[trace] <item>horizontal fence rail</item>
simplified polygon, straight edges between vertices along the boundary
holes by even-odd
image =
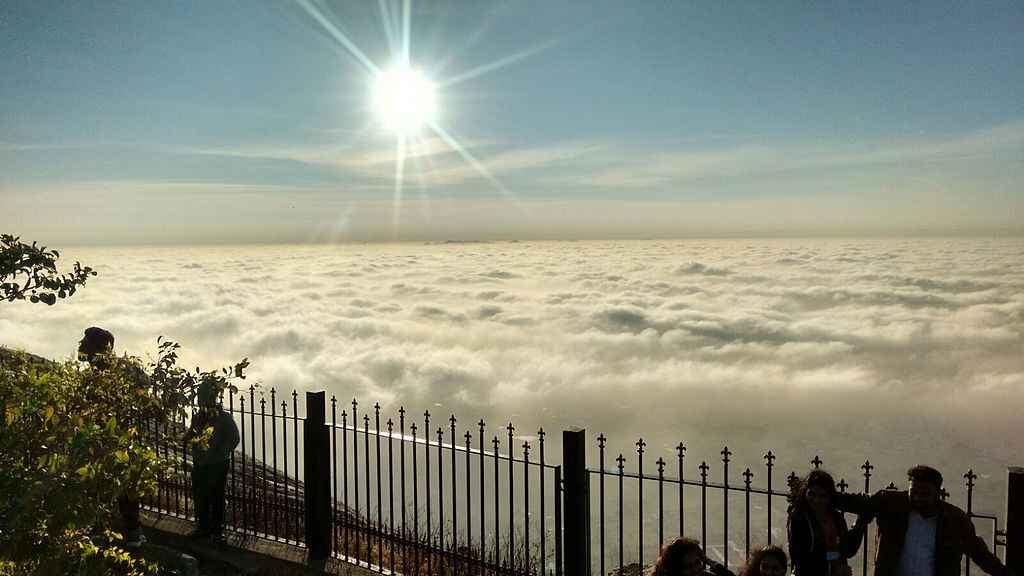
[[[544,428],[525,436],[510,422],[494,428],[482,420],[461,426],[455,414],[438,418],[427,411],[414,416],[403,407],[387,415],[378,403],[366,410],[355,399],[347,403],[310,394],[301,403],[297,391],[284,395],[251,387],[245,391],[228,390],[220,402],[238,426],[241,441],[233,453],[226,488],[225,530],[238,536],[266,538],[308,548],[311,557],[322,553],[376,572],[393,574],[576,575],[638,575],[652,566],[662,545],[681,534],[699,539],[707,556],[738,572],[755,546],[786,543],[787,507],[797,473],[780,474],[773,451],[759,455],[760,466],[737,468],[728,446],[712,461],[692,462],[682,441],[654,460],[646,441],[638,439],[629,453],[610,451],[605,435],[596,436],[596,453],[588,468],[585,430],[565,431],[562,445],[549,446]],[[193,519],[190,449],[178,439],[190,423],[187,417],[176,422],[143,422],[141,432],[170,466],[158,477],[157,490],[142,503],[158,513]],[[962,506],[992,549],[1009,553],[1008,532],[998,516],[974,510],[978,476],[972,469],[963,475],[966,499]],[[855,486],[837,475],[838,491],[872,493],[874,466],[867,459],[860,467]],[[873,551],[872,525],[850,565],[867,576]],[[822,468],[824,461],[816,455],[805,471]],[[970,576],[973,565],[965,559],[964,573]]]

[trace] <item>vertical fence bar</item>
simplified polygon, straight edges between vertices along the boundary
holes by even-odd
[[[182,445],[181,468],[182,491],[184,494],[184,517],[189,518],[190,500],[190,491],[189,473],[187,465],[188,451],[188,447],[183,436]],[[186,415],[182,414],[181,420],[182,430],[187,429]],[[194,408],[193,415],[194,417]]]
[[[284,535],[285,539],[289,539],[289,533],[291,526],[290,511],[291,507],[289,495],[288,480],[288,456],[287,411],[287,402],[281,401],[282,413],[282,431],[284,478]],[[243,488],[245,483],[244,472],[244,464],[243,467]]]
[[[231,468],[230,469],[231,480],[230,493],[232,505],[232,524],[237,527],[238,525],[236,491],[236,473],[235,450],[232,450],[230,461]],[[229,412],[234,419],[234,394],[235,392],[233,387],[228,387],[229,407]],[[159,491],[158,493],[158,503],[159,501]],[[158,491],[160,486],[158,483]]]
[[[478,423],[479,465],[479,495],[480,525],[479,544],[480,548],[479,552],[480,568],[479,573],[484,575],[484,568],[487,556],[486,551],[485,529],[486,513],[485,490],[485,457],[484,453],[485,441],[485,431],[486,423],[482,418]]]
[[[277,422],[276,391],[272,386],[270,393],[271,393],[271,420],[272,456],[273,478],[273,511],[272,516],[274,535],[275,538],[280,538],[279,523],[279,507],[278,488],[279,484],[277,454]],[[332,412],[333,410],[333,397],[332,399]]]
[[[469,555],[472,555],[472,493],[471,454],[471,449],[472,433],[467,429],[464,435],[465,444],[466,486],[465,494],[466,508],[466,532],[465,545]]]
[[[602,576],[606,574],[605,565],[606,533],[605,519],[606,515],[605,508],[605,456],[606,438],[603,433],[598,436],[599,460],[599,545],[600,550],[599,555],[599,569]]]
[[[413,480],[412,484],[413,490],[413,539],[414,559],[415,574],[419,575],[420,558],[419,522],[418,489],[418,469],[416,443],[417,443],[417,427],[414,421],[411,425],[412,445],[412,466]]]
[[[261,464],[263,473],[261,482],[262,490],[261,498],[262,500],[263,532],[266,536],[269,532],[269,515],[267,509],[268,498],[266,464],[267,460],[266,453],[266,428],[265,424],[266,414],[265,408],[266,402],[264,394],[261,390],[260,408],[261,426]]]
[[[388,440],[388,477],[389,499],[389,569],[392,574],[395,570],[395,525],[394,506],[395,502],[394,497],[394,461],[393,438],[394,424],[390,417],[387,422]]]
[[[618,466],[618,550],[619,570],[621,574],[624,567],[624,559],[623,510],[623,491],[624,465],[625,459],[621,452],[616,459]]]
[[[638,476],[638,562],[642,567],[643,563],[643,543],[644,539],[643,510],[643,483],[644,479],[643,472],[643,455],[646,444],[641,437],[636,443],[638,456],[637,464]]]
[[[257,500],[255,491],[255,487],[257,483],[257,463],[255,442],[256,438],[255,415],[255,385],[249,386],[250,438],[251,485],[247,491],[250,495],[250,510],[252,521],[252,530],[255,535],[258,529],[258,517],[256,516]]]
[[[452,538],[451,547],[454,553],[458,548],[458,516],[457,512],[456,455],[456,418],[453,413],[449,418],[450,426],[451,462],[451,481],[450,486],[451,490],[452,512]],[[457,573],[457,563],[455,569]],[[457,560],[454,555],[453,558]]]
[[[555,572],[556,576],[562,576],[563,559],[563,534],[562,513],[563,509],[562,504],[562,467],[556,466],[554,470],[554,483],[555,487],[554,494],[555,524]],[[587,558],[587,565],[589,568],[589,555]]]
[[[493,449],[493,470],[495,487],[494,510],[494,564],[496,571],[500,564],[500,509],[499,500],[500,490],[499,458],[500,440],[496,434],[492,439]]]
[[[293,429],[293,437],[294,461],[293,465],[295,489],[295,532],[297,540],[302,532],[299,530],[300,512],[300,506],[304,505],[299,496],[298,490],[299,476],[299,412],[297,406],[297,391],[293,390],[292,395]]]
[[[332,554],[338,554],[338,524],[336,512],[338,500],[337,487],[337,440],[336,436],[337,426],[336,397],[332,394],[331,401],[331,411],[332,415],[330,431],[331,433],[331,442],[330,446],[331,458],[332,484],[331,513],[332,528],[331,547]],[[275,480],[276,478],[276,460],[275,462]]]
[[[586,576],[589,572],[589,514],[588,473],[586,467],[586,430],[578,428],[563,430],[562,436],[563,440],[564,497],[564,505],[561,509],[564,513],[564,535],[562,543],[564,547],[564,572],[566,576]],[[556,521],[558,517],[559,506],[556,502]],[[562,549],[556,545],[556,554]],[[562,531],[556,529],[556,535]]]
[[[450,558],[446,558],[444,515],[444,492],[443,469],[443,428],[438,425],[437,432],[437,475],[438,481],[437,485],[438,507],[438,548],[441,552],[438,562],[438,568],[443,567],[446,559],[450,560]]]
[[[407,526],[406,499],[406,472],[405,463],[406,459],[405,452],[405,411],[404,406],[400,406],[399,410],[400,450],[400,497],[402,505],[401,512],[401,538],[402,564],[402,573],[408,574],[407,558],[408,554],[407,540],[408,536]]]
[[[969,520],[973,511],[973,496],[974,482],[977,476],[973,471],[973,469],[969,469],[967,473],[964,474],[965,483],[967,490],[967,503],[966,510]],[[972,563],[970,557],[965,555],[965,576],[970,576]]]
[[[862,576],[867,576],[868,570],[868,565],[869,548],[868,532],[865,528],[862,544],[863,553],[862,562]],[[871,470],[874,468],[867,459],[861,467],[864,472],[864,493],[866,496],[870,496],[870,484]]]
[[[767,541],[770,546],[772,539],[772,474],[774,463],[776,457],[770,449],[764,456],[766,462],[767,474],[767,497],[768,505],[767,507],[768,529]]]
[[[529,442],[524,442],[522,446],[523,448],[523,477],[524,513],[524,556],[525,568],[524,573],[528,575],[531,574],[530,561],[530,541],[529,518],[529,484],[530,446]]]
[[[424,411],[424,438],[425,442],[424,451],[425,471],[424,494],[426,501],[426,547],[428,548],[427,555],[427,573],[432,575],[433,571],[432,566],[433,554],[429,553],[429,549],[432,545],[431,508],[430,485],[430,415],[429,411]]]
[[[658,470],[658,538],[657,545],[659,550],[664,542],[664,475],[665,461],[660,456],[656,462]]]
[[[508,488],[509,502],[509,526],[508,549],[508,566],[510,570],[514,570],[515,550],[514,517],[515,517],[514,504],[514,452],[513,437],[515,428],[510,421],[506,428],[508,435],[508,472],[509,484]]]
[[[359,479],[358,444],[358,434],[357,436],[358,422],[357,412],[358,402],[354,397],[351,403],[352,407],[352,464],[354,503],[354,509],[351,513],[353,530],[353,556],[357,558],[360,554],[360,533],[359,524],[361,521]]]
[[[706,501],[707,479],[707,471],[709,468],[705,460],[699,465],[701,480],[701,543],[703,552],[706,557],[707,551],[707,532]]]
[[[723,459],[723,560],[723,565],[728,569],[729,551],[729,533],[728,529],[729,523],[729,482],[728,467],[732,453],[726,445],[721,452]]]
[[[546,547],[546,509],[545,502],[546,498],[545,485],[545,433],[542,427],[538,431],[540,480],[539,484],[540,502],[540,544],[541,574],[547,576]]]
[[[346,558],[350,557],[350,534],[353,526],[351,509],[349,507],[348,458],[347,410],[342,410],[342,472],[344,513],[344,551]]]
[[[383,568],[383,539],[382,506],[381,456],[380,423],[380,407],[379,402],[374,405],[375,413],[375,417],[376,481],[377,507],[377,522],[376,527],[377,535],[378,559],[377,566]]]
[[[686,447],[681,441],[676,446],[678,465],[678,473],[679,477],[678,492],[679,518],[679,536],[685,535],[684,522],[685,513],[684,504],[684,489],[685,485],[684,472],[684,462]]]
[[[750,553],[750,505],[751,483],[753,474],[748,466],[743,474],[744,479],[745,503],[745,557],[749,559]]]
[[[303,427],[304,439],[304,493],[305,523],[303,536],[307,546],[309,557],[312,561],[322,561],[330,556],[330,541],[332,533],[331,516],[330,485],[329,435],[325,419],[325,392],[306,392],[306,416]]]
[[[247,471],[246,452],[246,429],[245,406],[245,399],[244,394],[240,394],[239,399],[241,428],[240,429],[241,463],[241,485],[240,489],[241,495],[241,527],[244,534],[247,531],[248,525],[245,514],[247,509],[246,502]],[[235,500],[235,507],[238,507],[238,500]]]
[[[366,547],[366,563],[372,563],[373,535],[371,493],[370,455],[369,440],[369,414],[364,414],[363,418],[364,426],[364,469],[366,509],[365,525],[366,529],[365,539]]]

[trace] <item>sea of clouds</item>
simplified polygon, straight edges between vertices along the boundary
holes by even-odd
[[[543,425],[557,454],[559,430],[575,425],[608,436],[609,461],[621,451],[630,467],[638,437],[646,438],[648,463],[661,456],[671,461],[677,442],[685,442],[692,467],[707,459],[715,480],[723,444],[734,452],[732,470],[764,471],[762,456],[769,448],[779,455],[780,470],[804,470],[817,453],[829,468],[860,486],[859,465],[870,457],[878,480],[902,482],[905,466],[922,461],[943,467],[955,496],[967,467],[982,474],[983,505],[1000,509],[1006,466],[1024,464],[1019,432],[1024,405],[1024,239],[738,239],[730,240],[356,244],[326,246],[103,248],[68,250],[64,256],[94,267],[100,274],[72,298],[51,308],[19,302],[0,308],[0,343],[56,358],[70,356],[85,326],[100,325],[116,333],[118,350],[143,356],[154,351],[158,335],[183,343],[183,364],[214,368],[248,357],[252,363],[250,380],[279,391],[324,389],[339,398],[339,410],[357,396],[365,409],[378,401],[387,417],[403,405],[414,415],[429,409],[437,421],[456,413],[461,428],[484,418],[493,434],[512,421],[526,441]]]

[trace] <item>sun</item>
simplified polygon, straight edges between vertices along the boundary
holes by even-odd
[[[400,65],[376,74],[373,90],[373,103],[378,118],[386,128],[400,134],[408,135],[415,134],[426,125],[436,122],[437,108],[436,87],[420,70]]]

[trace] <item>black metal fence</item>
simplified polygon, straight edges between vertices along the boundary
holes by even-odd
[[[592,536],[589,569],[596,574],[639,574],[642,567],[653,564],[661,545],[679,534],[700,539],[706,555],[738,571],[755,546],[775,543],[785,546],[787,513],[792,488],[799,477],[794,470],[781,478],[775,464],[777,456],[770,450],[762,456],[763,466],[760,470],[744,469],[730,474],[733,452],[725,446],[715,467],[706,461],[687,465],[685,444],[676,444],[672,461],[659,457],[654,462],[646,461],[647,445],[641,437],[629,457],[635,465],[628,470],[626,454],[619,453],[613,458],[606,452],[607,438],[602,434],[596,438],[598,466],[588,470],[592,523],[597,527]],[[989,522],[988,530],[980,529],[979,534],[986,536],[990,549],[997,550],[1006,546],[1006,532],[1000,529],[997,515],[975,513],[973,505],[977,476],[972,469],[964,474],[967,501],[960,506],[982,527]],[[869,530],[851,564],[866,576],[871,565],[873,539]],[[865,460],[859,472],[864,494],[872,494],[872,478],[873,464]],[[844,493],[856,490],[846,479],[839,477],[836,488]],[[820,469],[825,461],[815,455],[807,469]],[[970,576],[972,564],[965,558],[965,573]],[[945,501],[950,494],[943,488],[941,496]],[[884,489],[897,490],[895,484],[889,483]],[[764,481],[759,485],[753,484],[756,477]]]
[[[771,450],[762,456],[759,469],[730,470],[733,452],[723,447],[718,463],[691,463],[681,442],[668,460],[663,454],[651,462],[646,442],[637,440],[634,453],[611,455],[604,435],[596,436],[596,467],[588,468],[586,431],[563,431],[561,444],[548,442],[543,429],[525,436],[510,423],[494,429],[482,420],[461,428],[455,414],[437,419],[427,411],[414,417],[403,408],[386,415],[378,404],[365,411],[357,401],[326,403],[324,393],[308,393],[301,407],[297,392],[285,395],[252,387],[241,393],[229,392],[222,402],[239,427],[241,442],[233,455],[226,491],[226,529],[241,536],[266,538],[308,548],[311,558],[332,556],[383,573],[420,574],[554,574],[638,574],[653,563],[662,544],[680,534],[700,538],[707,555],[737,570],[755,545],[785,542],[786,506],[795,472],[781,476]],[[159,454],[173,463],[173,468],[158,479],[158,492],[144,503],[152,510],[185,518],[193,518],[190,489],[190,460],[187,445],[164,443],[155,423],[145,426]],[[967,510],[993,549],[1003,548],[1010,557],[1024,499],[1024,472],[1011,473],[1005,530],[996,515],[974,511],[976,476],[971,469],[964,475]],[[867,460],[859,469],[856,488],[840,477],[839,490],[872,492],[873,465]],[[870,567],[871,539],[868,534],[853,564],[866,576]],[[821,467],[824,461],[815,455],[809,467]],[[160,426],[187,427],[186,420]]]

